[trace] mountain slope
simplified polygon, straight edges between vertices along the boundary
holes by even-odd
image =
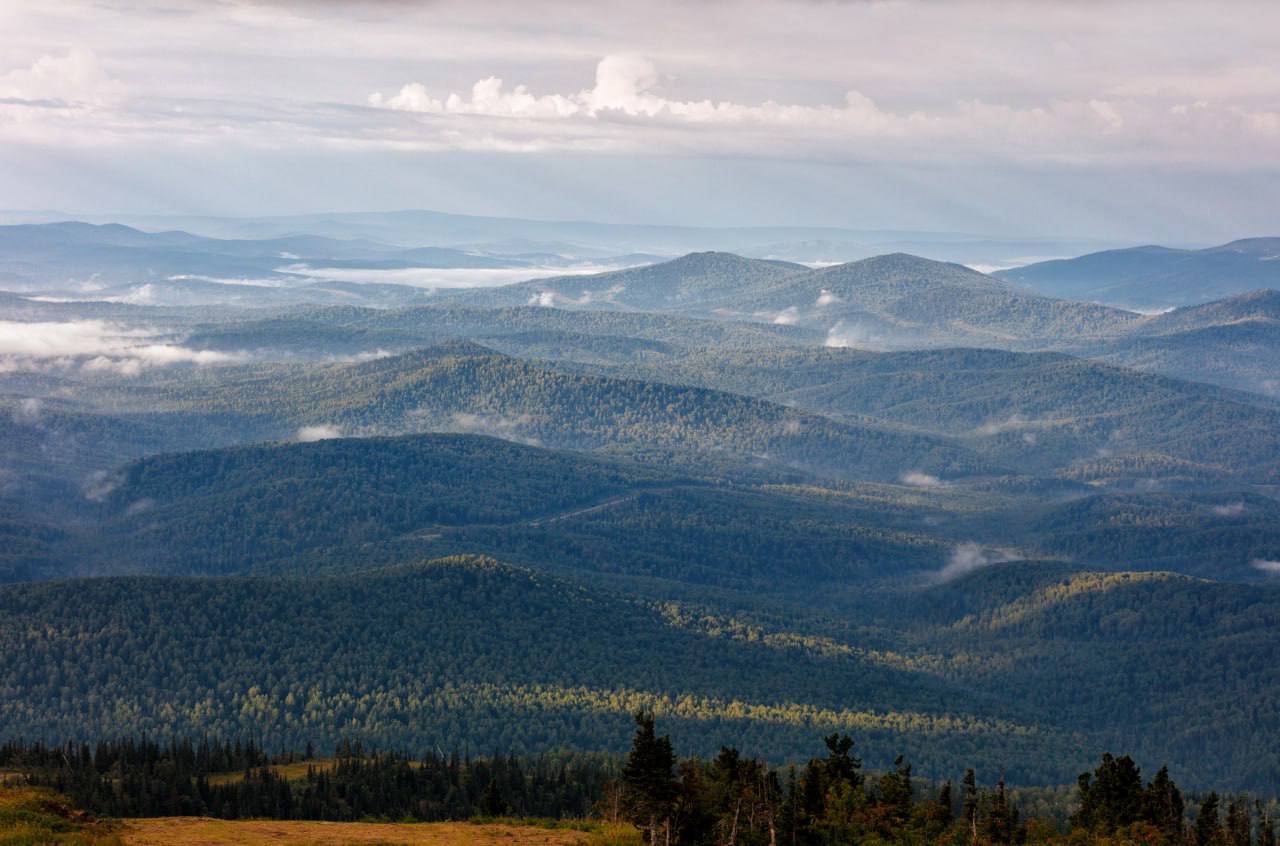
[[[462,557],[332,579],[98,579],[0,587],[0,639],[16,647],[0,651],[0,728],[7,736],[91,738],[129,733],[238,735],[253,730],[268,747],[355,738],[379,745],[462,747],[530,751],[570,747],[622,749],[630,732],[629,711],[648,704],[693,752],[712,752],[721,744],[748,745],[777,760],[810,755],[824,732],[850,731],[869,767],[880,769],[904,752],[923,776],[940,778],[970,764],[1004,772],[1019,784],[1062,784],[1086,764],[1093,748],[1118,748],[1236,788],[1260,789],[1280,775],[1280,759],[1269,740],[1280,727],[1280,670],[1261,657],[1274,653],[1280,621],[1280,593],[1158,574],[1076,572],[1062,567],[996,566],[946,585],[897,598],[869,644],[851,626],[834,636],[728,618],[680,607],[651,608],[487,559]]]
[[[750,352],[687,352],[601,368],[609,372],[711,387],[759,397],[836,418],[885,420],[957,439],[997,463],[1035,473],[1052,474],[1105,457],[1145,456],[1145,468],[1136,464],[1123,473],[1116,463],[1111,468],[1117,477],[1149,483],[1152,474],[1173,478],[1172,466],[1159,472],[1156,455],[1203,468],[1192,475],[1200,485],[1205,475],[1273,481],[1280,473],[1280,407],[1248,394],[1130,370],[1055,353],[1021,353],[979,349],[950,349],[881,353],[844,349],[783,348]]]
[[[1188,305],[1238,294],[1254,289],[1280,287],[1280,238],[1251,238],[1200,250],[1179,250],[1151,246],[1099,252],[1076,258],[1044,262],[998,272],[1000,277],[1048,295],[1100,301],[1124,306],[1149,309]]]
[[[623,452],[665,461],[675,456],[707,463],[752,463],[786,473],[896,481],[904,472],[919,471],[950,477],[997,470],[946,440],[872,424],[840,423],[757,399],[705,389],[571,373],[505,356],[472,344],[453,344],[358,364],[321,368],[267,381],[255,375],[208,386],[176,389],[169,399],[177,408],[208,414],[230,413],[264,419],[264,435],[288,438],[298,427],[329,426],[347,434],[395,434],[432,431],[474,432],[555,447]]]
[[[363,548],[404,535],[435,533],[445,527],[504,524],[549,517],[590,506],[621,494],[688,480],[569,453],[559,453],[474,435],[416,435],[397,438],[333,439],[313,443],[252,446],[157,456],[130,464],[118,476],[102,507],[109,542],[94,537],[78,557],[90,572],[217,573],[300,569],[308,553],[338,546],[357,561]]]
[[[454,299],[464,303],[494,306],[535,305],[576,308],[704,314],[768,287],[789,275],[806,270],[805,266],[786,262],[747,258],[724,252],[702,252],[655,264],[587,276],[573,276],[534,280],[494,289],[472,291],[456,295]]]
[[[629,737],[630,710],[655,703],[693,748],[712,751],[721,743],[747,743],[777,757],[804,754],[826,730],[857,730],[861,751],[887,763],[900,748],[937,767],[972,750],[974,735],[984,737],[988,763],[1001,758],[1035,770],[1035,747],[1065,751],[1063,740],[1016,731],[1000,704],[924,673],[851,654],[833,655],[709,635],[672,622],[664,612],[483,558],[461,557],[333,579],[100,579],[0,587],[0,639],[14,647],[0,653],[0,732],[7,736],[104,736],[130,732],[238,735],[253,729],[270,745],[316,742],[326,746],[353,735],[381,745],[540,750],[564,747],[621,748]]]
[[[790,276],[761,295],[741,301],[737,307],[740,314],[771,318],[776,322],[827,327],[829,346],[899,347],[923,344],[930,345],[961,340],[997,346],[1071,336],[1115,334],[1139,319],[1137,315],[1115,309],[1026,294],[994,278],[958,265],[932,261],[904,254],[892,254]]]

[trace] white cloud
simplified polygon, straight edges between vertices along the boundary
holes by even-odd
[[[77,320],[62,322],[32,322],[0,321],[0,373],[29,370],[81,368],[92,371],[110,371],[134,376],[144,368],[177,364],[209,365],[233,362],[243,358],[241,354],[207,350],[195,350],[165,339],[156,330],[129,327],[98,320]]]
[[[327,424],[300,427],[295,436],[295,441],[307,443],[330,439],[342,438],[343,434],[341,427]]]
[[[25,398],[20,400],[13,412],[13,419],[17,422],[29,425],[39,422],[43,414],[43,402],[37,398]]]
[[[653,144],[643,129],[725,127],[720,134],[699,133],[691,144],[704,151],[709,144],[726,150],[759,152],[764,149],[837,148],[847,145],[897,158],[953,158],[955,154],[1072,162],[1084,159],[1149,160],[1163,151],[1178,157],[1203,155],[1205,144],[1217,150],[1218,133],[1226,132],[1262,155],[1280,130],[1276,112],[1220,103],[1170,104],[1135,97],[1115,98],[1114,92],[1016,105],[966,96],[926,108],[888,109],[858,89],[848,89],[839,103],[813,104],[672,98],[659,93],[661,77],[650,60],[634,55],[607,55],[597,63],[593,87],[569,93],[535,94],[523,83],[508,89],[504,79],[491,75],[474,83],[468,96],[455,93],[434,97],[423,82],[406,83],[396,94],[373,93],[367,98],[371,107],[440,118],[463,116],[503,121],[490,131],[503,133],[514,149],[581,148],[587,139],[597,145],[640,150]],[[685,146],[680,135],[662,134],[661,143]],[[441,126],[424,122],[421,131],[435,137]],[[578,125],[577,129],[560,131],[549,125]],[[614,131],[620,124],[629,130],[621,137]]]
[[[782,310],[773,318],[772,322],[776,325],[793,325],[797,323],[799,319],[799,309],[795,306],[791,306]]]
[[[1242,515],[1246,510],[1245,504],[1241,501],[1231,503],[1212,506],[1210,509],[1213,514],[1220,517],[1237,517]]]
[[[966,542],[960,544],[953,549],[946,564],[931,577],[933,582],[944,583],[963,576],[993,564],[1015,560],[1008,552],[988,550],[976,543]]]
[[[1004,419],[990,421],[974,429],[976,435],[990,436],[1042,426],[1044,422],[1026,418],[1020,414],[1015,413]],[[1028,442],[1034,442],[1034,437]]]
[[[11,70],[0,76],[0,99],[25,102],[33,106],[41,107],[94,104],[101,105],[118,99],[123,93],[123,84],[109,76],[92,50],[76,46],[63,55],[44,55],[28,67]]]
[[[523,434],[522,430],[534,422],[530,415],[524,414],[513,417],[497,414],[457,412],[452,415],[450,428],[454,431],[475,434],[481,434],[535,446],[542,444],[537,438]]]
[[[144,498],[136,501],[129,504],[126,509],[126,516],[134,516],[149,511],[155,507],[155,501],[151,498]]]
[[[298,275],[309,279],[361,283],[381,283],[406,285],[430,290],[463,289],[492,287],[545,278],[595,274],[620,269],[623,265],[603,264],[584,264],[568,268],[407,268],[385,269],[313,267],[302,265],[292,265],[279,268],[280,272]]]
[[[541,291],[530,295],[527,301],[527,305],[545,307],[568,306],[585,306],[595,303],[612,303],[616,301],[616,296],[625,290],[625,285],[620,284],[612,286],[604,292],[582,291],[579,296],[575,297],[551,290]]]
[[[906,471],[900,477],[900,481],[908,486],[930,488],[938,488],[945,487],[946,483],[938,477],[933,475],[917,471]]]
[[[817,306],[822,307],[843,301],[840,297],[832,292],[822,288],[816,302]]]
[[[828,330],[823,346],[830,348],[855,348],[871,350],[877,350],[886,348],[888,344],[888,339],[876,329],[862,325],[855,321],[849,321],[841,319]]]
[[[94,502],[102,502],[124,482],[120,473],[104,471],[93,471],[83,483],[82,490],[85,498]]]
[[[1250,562],[1252,567],[1268,575],[1280,575],[1280,561],[1263,559],[1255,559]]]

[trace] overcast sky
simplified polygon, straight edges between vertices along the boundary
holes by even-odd
[[[0,0],[0,208],[78,212],[259,214],[409,208],[533,217],[700,224],[793,224],[1197,242],[1280,232],[1280,3],[930,2],[456,2],[142,3]]]

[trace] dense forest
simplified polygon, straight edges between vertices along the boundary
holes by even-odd
[[[1002,767],[1017,785],[1062,783],[1083,765],[1080,748],[1118,745],[1189,771],[1192,782],[1260,790],[1280,775],[1280,760],[1270,739],[1280,727],[1280,670],[1269,659],[1280,622],[1280,594],[1272,590],[1152,573],[1095,573],[1047,564],[992,565],[964,579],[898,593],[874,592],[853,618],[801,614],[785,605],[760,604],[736,614],[725,611],[733,597],[689,586],[690,599],[650,598],[615,581],[585,582],[490,560],[466,557],[336,576],[276,578],[103,578],[13,585],[0,589],[0,637],[15,648],[0,651],[0,723],[21,736],[106,738],[121,732],[259,734],[274,746],[332,745],[346,735],[387,749],[439,744],[529,753],[562,747],[616,750],[625,742],[627,714],[640,705],[655,708],[702,755],[730,742],[747,745],[774,759],[792,756],[817,731],[858,731],[869,763],[885,767],[899,751],[934,778],[965,762],[987,771]],[[1125,686],[1138,686],[1144,696],[1116,696]]]

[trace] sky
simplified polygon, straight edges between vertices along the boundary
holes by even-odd
[[[1096,0],[873,2],[462,2],[169,2],[0,0],[0,209],[78,213],[261,215],[420,208],[471,214],[689,225],[812,225],[1193,243],[1280,232],[1280,3],[1103,2]]]

